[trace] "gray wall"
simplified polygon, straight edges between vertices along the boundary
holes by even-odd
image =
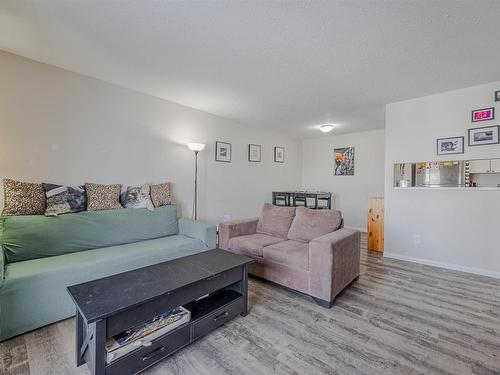
[[[367,201],[369,197],[382,197],[384,193],[384,129],[343,135],[335,135],[314,139],[303,140],[303,187],[309,190],[324,190],[333,192],[336,208],[341,210],[345,219],[346,226],[357,228],[366,232],[367,220]],[[355,146],[355,176],[334,176],[334,149],[348,146]]]
[[[217,223],[227,214],[234,218],[258,216],[263,203],[271,200],[271,190],[296,188],[301,187],[301,142],[277,133],[243,126],[233,121],[126,89],[101,81],[0,51],[0,176],[29,181],[68,184],[80,184],[86,182],[133,184],[168,181],[173,183],[174,195],[180,205],[183,216],[191,216],[193,191],[193,153],[184,145],[188,142],[207,142],[207,148],[200,155],[200,218]],[[216,140],[230,142],[233,146],[233,163],[214,162],[214,144]],[[247,143],[262,144],[262,163],[252,163],[247,161]],[[273,149],[275,145],[286,147],[286,163],[273,163]]]
[[[498,240],[498,230],[500,226],[500,188],[488,191],[480,190],[436,189],[432,190],[414,189],[408,190],[393,188],[393,164],[400,162],[417,162],[421,161],[496,158],[500,158],[500,145],[465,147],[465,155],[436,156],[436,139],[453,136],[464,136],[467,145],[467,129],[471,128],[498,124],[498,120],[475,123],[471,123],[471,110],[494,106],[494,91],[500,89],[500,82],[487,84],[387,105],[386,110],[386,129],[385,234],[386,256],[418,261],[424,263],[500,277],[500,254]],[[496,105],[497,116],[499,116],[500,105]]]

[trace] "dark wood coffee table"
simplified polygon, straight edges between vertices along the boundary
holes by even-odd
[[[238,315],[246,316],[247,312],[247,289],[248,279],[247,268],[252,259],[222,250],[216,249],[88,282],[68,287],[68,291],[76,304],[76,362],[78,367],[86,362],[91,372],[96,375],[135,374],[142,371],[225,323]],[[106,339],[137,324],[143,323],[163,312],[168,311],[178,306],[183,306],[191,311],[191,321],[182,325],[152,341],[149,347],[139,347],[130,353],[107,364],[105,347]],[[206,298],[198,299],[208,294]]]

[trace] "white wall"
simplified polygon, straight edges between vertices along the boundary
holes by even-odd
[[[0,51],[0,176],[29,181],[77,184],[86,182],[140,184],[146,182],[171,181],[183,216],[190,217],[193,192],[193,155],[184,144],[191,141],[207,143],[207,148],[200,155],[200,197],[199,218],[218,223],[226,213],[235,218],[257,216],[264,202],[270,201],[272,189],[295,189],[301,186],[301,142],[277,133],[246,127],[229,120],[90,78]],[[231,142],[233,147],[232,163],[214,162],[214,144],[216,140]],[[262,163],[247,162],[247,143],[262,144]],[[286,150],[286,162],[282,164],[272,162],[274,145],[284,146]]]
[[[491,191],[421,190],[407,190],[393,188],[393,164],[400,162],[489,158],[500,158],[500,145],[465,147],[465,154],[444,157],[436,156],[436,139],[441,137],[465,136],[467,145],[467,128],[498,124],[498,120],[476,123],[470,123],[471,110],[494,106],[494,90],[500,90],[500,82],[487,84],[387,105],[386,110],[386,170],[385,193],[385,256],[401,258],[489,275],[500,277],[500,247],[498,241],[498,231],[500,227],[500,190]],[[420,236],[420,245],[415,240],[415,235]],[[500,105],[496,105],[497,116],[499,116]]]
[[[308,190],[324,190],[333,192],[335,196],[335,208],[341,210],[347,226],[357,228],[366,231],[367,219],[367,198],[372,197],[382,197],[384,193],[384,130],[378,130],[335,136],[337,135],[314,139],[303,140],[303,160],[302,164],[303,176],[303,187]],[[355,146],[355,176],[334,176],[334,149],[347,146]]]

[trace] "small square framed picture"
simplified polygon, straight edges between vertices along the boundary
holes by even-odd
[[[231,162],[231,144],[229,143],[224,142],[216,141],[215,154],[215,159],[216,161],[225,162]]]
[[[253,162],[261,162],[261,145],[251,144],[249,144],[248,147],[248,161]]]
[[[499,91],[495,91],[495,102],[499,102],[500,100],[500,89]]]
[[[495,126],[489,126],[477,128],[473,128],[468,130],[468,146],[476,146],[494,144],[499,144],[499,133],[500,125]]]
[[[274,147],[274,162],[283,163],[284,163],[285,159],[285,148],[283,147],[276,147],[278,146]]]
[[[464,154],[464,139],[463,135],[458,137],[454,137],[444,138],[437,139],[437,155]]]
[[[476,122],[492,120],[495,118],[495,110],[494,106],[489,108],[480,109],[476,110],[473,110],[471,114],[471,120],[472,122]]]

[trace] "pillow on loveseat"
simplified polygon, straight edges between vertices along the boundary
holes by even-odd
[[[257,226],[257,233],[265,234],[282,238],[286,238],[290,228],[290,226],[295,215],[295,207],[280,207],[267,203],[263,207]]]
[[[288,233],[288,239],[297,241],[308,242],[318,237],[338,230],[342,222],[342,217],[340,211],[334,210],[314,210],[302,207],[298,207],[296,210],[296,214]]]

